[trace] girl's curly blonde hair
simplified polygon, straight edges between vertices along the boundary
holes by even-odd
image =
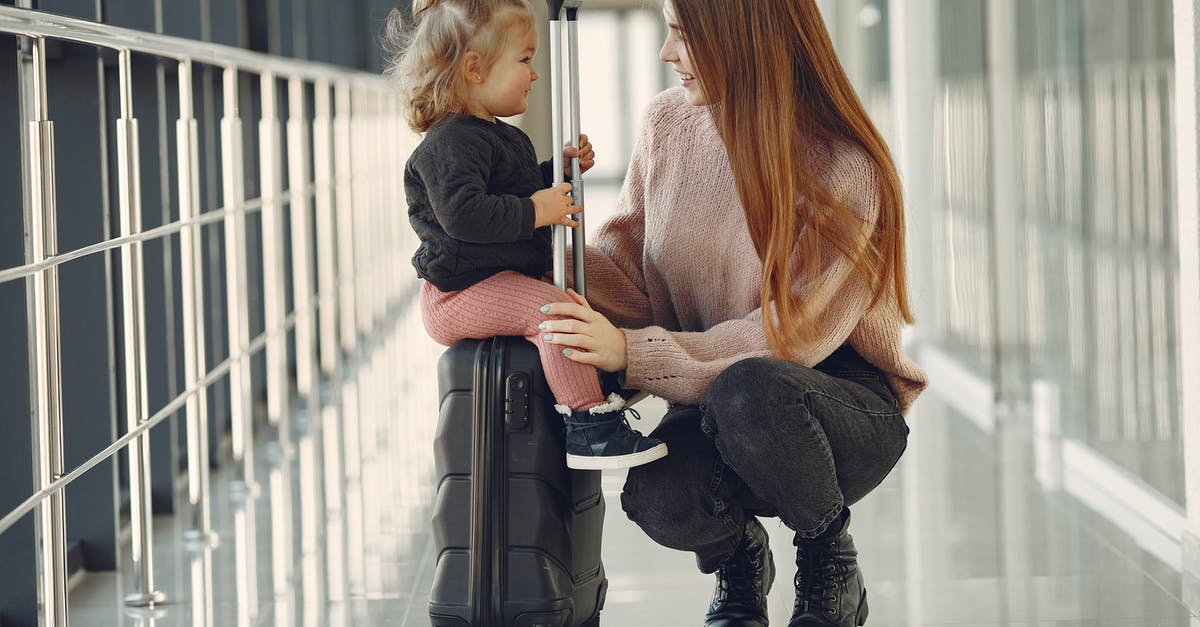
[[[403,12],[394,8],[389,15],[383,44],[390,57],[383,75],[394,81],[406,102],[408,123],[416,132],[425,132],[450,113],[464,113],[467,107],[467,87],[461,67],[468,52],[475,51],[480,55],[484,70],[490,69],[503,49],[515,27],[533,28],[535,17],[528,0],[414,0],[412,7],[413,24],[407,24]]]

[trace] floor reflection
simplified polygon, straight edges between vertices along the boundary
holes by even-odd
[[[185,543],[184,516],[155,519],[156,577],[169,599],[166,605],[150,610],[127,610],[119,602],[129,584],[129,574],[93,573],[80,578],[71,594],[71,624],[87,626],[142,625],[190,627],[424,625],[434,559],[428,521],[433,489],[431,443],[436,420],[435,361],[441,349],[426,341],[418,319],[411,314],[398,324],[397,333],[339,388],[326,389],[318,406],[296,410],[284,442],[260,445],[255,456],[259,490],[240,490],[231,465],[213,476],[213,525],[218,539],[211,547]],[[1183,600],[1196,598],[1176,569],[1143,550],[1141,542],[1062,491],[1047,492],[1035,472],[1037,451],[1028,416],[998,416],[990,430],[929,394],[914,408],[909,450],[890,478],[855,508],[854,532],[870,594],[872,626],[1067,625],[1200,627]],[[603,624],[620,626],[691,627],[701,623],[712,587],[712,578],[697,573],[691,556],[658,547],[622,516],[616,501],[624,475],[614,471],[603,478],[609,504],[604,551],[610,586]],[[791,533],[776,521],[766,521],[779,571],[770,600],[771,623],[785,625],[793,605]],[[666,407],[653,398],[639,407],[650,429]]]

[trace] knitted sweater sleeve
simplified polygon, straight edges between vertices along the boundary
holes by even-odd
[[[712,381],[729,366],[747,358],[772,356],[763,327],[763,310],[761,306],[742,318],[724,321],[700,332],[670,331],[660,326],[624,330],[627,343],[627,367],[623,383],[627,387],[648,392],[674,402],[689,404],[701,404]],[[795,284],[794,291],[818,313],[813,323],[819,327],[818,341],[798,351],[797,362],[810,367],[820,362],[845,342],[869,307],[872,294],[869,284],[854,270],[851,262],[842,254],[832,251],[823,256],[821,272],[813,281]],[[831,166],[829,181],[834,195],[849,203],[860,216],[867,233],[872,232],[879,215],[877,179],[870,161],[856,152],[839,155]]]
[[[642,327],[652,322],[652,312],[643,270],[647,155],[647,141],[640,135],[635,146],[614,214],[601,228],[585,253],[589,303],[618,327]]]

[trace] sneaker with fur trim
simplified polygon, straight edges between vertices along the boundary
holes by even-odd
[[[610,394],[606,403],[585,410],[575,411],[564,405],[556,405],[555,409],[564,416],[566,427],[566,459],[568,468],[586,470],[619,469],[642,465],[667,456],[667,445],[659,439],[643,436],[629,426],[626,416],[627,412],[640,419],[636,410],[626,406],[623,399],[617,394]]]

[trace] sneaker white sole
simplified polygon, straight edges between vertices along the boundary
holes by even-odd
[[[654,447],[637,453],[617,456],[586,456],[567,454],[566,458],[567,466],[572,469],[583,470],[599,470],[629,468],[646,464],[666,456],[669,452],[666,443],[662,443]]]

